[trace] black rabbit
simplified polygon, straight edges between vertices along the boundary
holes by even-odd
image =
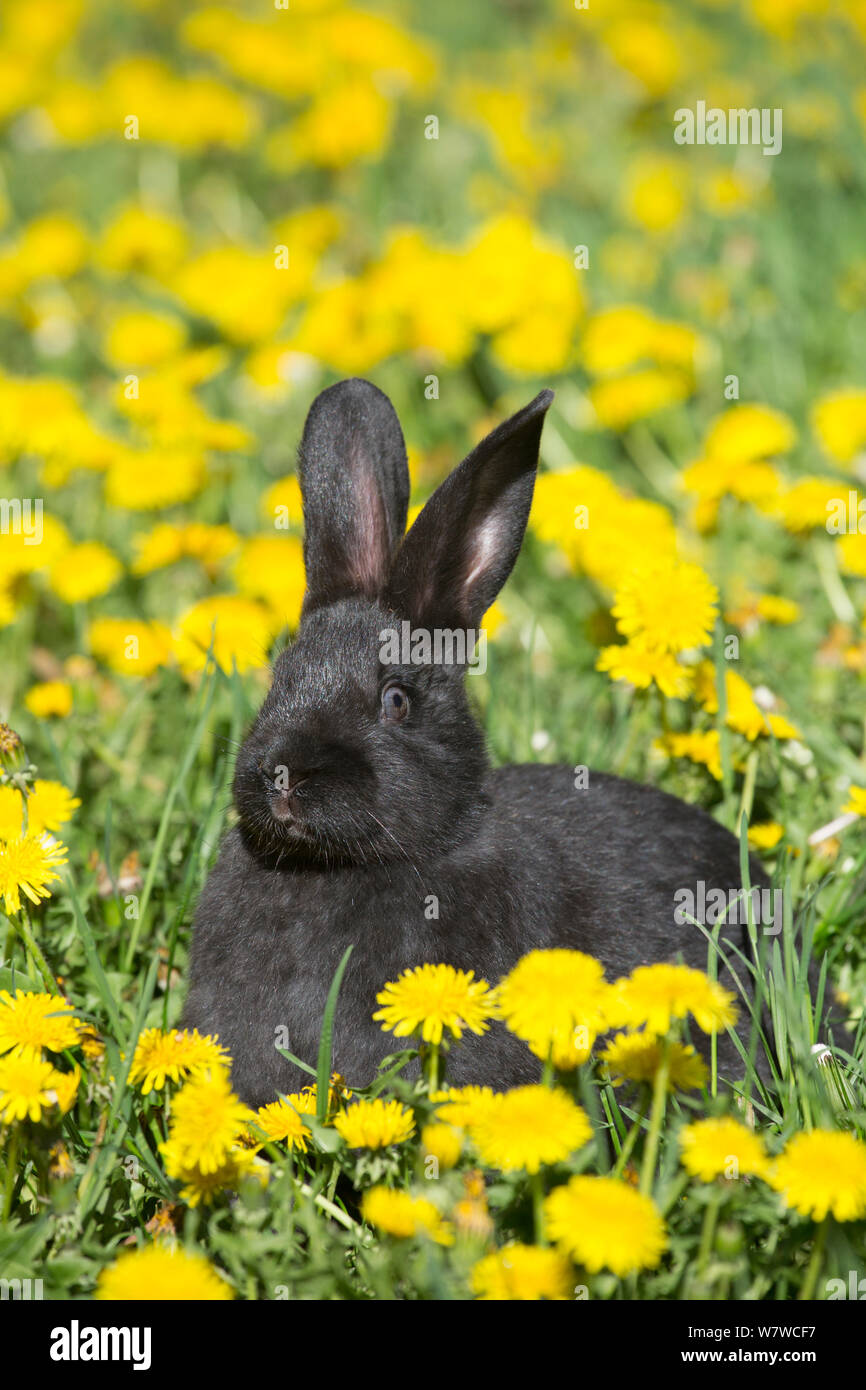
[[[272,687],[237,761],[233,792],[240,823],[229,832],[201,897],[195,920],[185,1025],[218,1035],[233,1057],[233,1085],[248,1103],[261,1104],[310,1080],[276,1051],[275,1041],[314,1064],[327,992],[345,947],[354,944],[335,1019],[333,1063],[351,1084],[368,1083],[382,1057],[399,1045],[372,1020],[378,990],[408,967],[443,961],[495,982],[532,948],[571,947],[599,957],[612,979],[645,963],[679,960],[706,969],[706,937],[682,916],[683,891],[734,893],[741,885],[738,842],[706,813],[653,788],[594,772],[579,790],[570,766],[527,765],[490,770],[483,735],[466,698],[466,660],[407,660],[412,651],[387,652],[387,635],[476,632],[516,561],[529,516],[542,426],[553,393],[547,390],[482,441],[434,493],[405,537],[409,484],[403,436],[391,402],[370,382],[350,379],[320,393],[309,412],[300,451],[307,587],[298,637],[276,660]],[[448,1059],[451,1080],[504,1087],[538,1079],[540,1064],[524,1044],[496,1024],[484,1039],[468,1035]],[[720,1063],[742,1075],[742,1063],[729,1037],[719,1036]],[[721,936],[748,952],[746,927],[724,927]],[[760,866],[752,865],[752,883],[768,888]]]

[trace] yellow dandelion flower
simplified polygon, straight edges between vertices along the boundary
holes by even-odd
[[[133,536],[132,543],[136,558],[131,568],[133,573],[141,575],[148,574],[179,561],[184,555],[183,535],[184,526],[174,523],[167,522],[158,524],[146,533],[139,533]]]
[[[840,483],[827,477],[810,476],[801,478],[789,486],[775,499],[762,509],[779,520],[791,533],[798,534],[813,529],[824,529],[841,506],[847,506],[847,488],[843,489]]]
[[[28,825],[28,833],[37,834],[57,831],[72,818],[74,812],[81,804],[80,799],[76,797],[60,782],[42,779],[35,779],[27,803]]]
[[[429,1235],[440,1245],[451,1245],[453,1238],[453,1232],[431,1202],[424,1197],[417,1197],[389,1187],[372,1187],[361,1197],[361,1214],[368,1224],[384,1231],[387,1236],[397,1236],[407,1241],[412,1236]]]
[[[106,361],[118,368],[152,367],[161,365],[176,356],[184,346],[187,335],[186,327],[180,320],[166,314],[145,310],[130,310],[116,315],[104,339],[104,354]]]
[[[771,733],[778,739],[800,738],[800,730],[781,715],[763,710],[756,702],[750,684],[735,671],[727,670],[725,679],[727,712],[726,710],[726,724],[752,741],[761,736],[766,736]],[[711,703],[717,703],[714,691],[711,699],[704,706],[709,710]]]
[[[714,627],[719,591],[699,566],[683,562],[672,561],[639,566],[624,577],[617,589],[612,610],[618,629],[636,645],[672,653],[707,645]]]
[[[750,825],[748,831],[748,841],[756,850],[773,850],[785,835],[784,827],[778,822],[772,822],[755,823]]]
[[[718,713],[718,699],[715,664],[707,658],[700,660],[693,670],[694,688],[694,697],[708,713],[714,714]]]
[[[592,1138],[592,1128],[584,1111],[563,1090],[531,1085],[514,1089],[498,1096],[471,1128],[471,1135],[482,1161],[489,1166],[505,1171],[525,1171],[536,1174],[543,1165],[563,1161]]]
[[[66,1114],[71,1108],[77,1097],[81,1074],[80,1066],[75,1066],[71,1072],[57,1072],[54,1079],[53,1090],[55,1100],[62,1114]]]
[[[66,862],[66,848],[45,834],[28,834],[0,842],[0,892],[7,915],[21,911],[21,893],[35,905],[51,896],[47,884],[59,879],[57,868]]]
[[[851,784],[848,789],[849,795],[849,800],[842,808],[844,813],[854,814],[866,817],[866,787],[861,787]]]
[[[159,448],[139,452],[132,449],[119,453],[109,467],[105,481],[105,499],[110,506],[131,510],[149,510],[170,506],[187,501],[198,493],[204,484],[206,474],[204,457],[201,451]]]
[[[165,1032],[155,1027],[143,1031],[138,1038],[129,1075],[129,1083],[134,1086],[141,1083],[142,1095],[163,1088],[167,1079],[175,1082],[192,1075],[197,1075],[214,1068],[231,1066],[227,1050],[220,1046],[216,1037],[210,1035],[202,1036],[195,1030]]]
[[[234,1294],[230,1285],[204,1257],[160,1242],[137,1250],[122,1254],[117,1261],[100,1274],[95,1295],[96,1299],[114,1301],[208,1301],[233,1299]]]
[[[284,530],[288,528],[303,529],[302,500],[299,481],[295,474],[289,474],[276,481],[263,495],[261,501],[261,510],[263,515],[272,526],[278,526]]]
[[[622,187],[622,205],[628,220],[653,234],[671,231],[682,219],[686,210],[688,191],[682,163],[671,158],[648,153],[637,157],[626,169]]]
[[[773,1187],[781,1193],[787,1206],[820,1222],[830,1213],[839,1221],[858,1220],[866,1214],[866,1144],[849,1133],[817,1129],[809,1133],[798,1134],[789,1142],[781,1156],[775,1161],[768,1180]]]
[[[148,533],[133,536],[133,547],[137,554],[131,570],[136,574],[148,574],[186,558],[198,560],[208,573],[213,573],[221,562],[239,546],[241,540],[231,526],[193,522],[183,525],[172,523],[160,523]]]
[[[24,801],[21,793],[16,787],[9,785],[2,785],[0,789],[0,840],[14,838],[21,834],[23,829]]]
[[[170,662],[172,655],[172,640],[170,631],[163,623],[143,621],[133,618],[100,618],[91,623],[88,632],[90,647],[95,656],[117,674],[144,677]]]
[[[462,1149],[462,1134],[450,1124],[436,1123],[423,1126],[421,1133],[421,1155],[425,1163],[430,1158],[435,1159],[440,1169],[446,1170],[454,1167],[459,1160]]]
[[[38,718],[65,717],[70,713],[73,700],[70,682],[60,680],[37,683],[30,687],[24,698],[25,707]]]
[[[379,154],[385,143],[391,126],[392,106],[389,100],[363,77],[330,84],[317,94],[311,105],[287,127],[277,128],[266,143],[266,157],[273,167],[282,171],[293,169],[297,164],[310,163],[330,169],[340,169],[359,159]]]
[[[14,995],[5,990],[0,992],[0,1053],[11,1051],[18,1053],[29,1050],[38,1054],[43,1050],[58,1052],[77,1046],[83,1033],[83,1026],[72,1014],[70,1006],[62,997],[45,993],[16,991]]]
[[[66,603],[84,602],[107,592],[120,578],[123,567],[115,555],[105,546],[99,542],[87,542],[68,549],[52,566],[49,577],[49,583],[53,592]]]
[[[168,217],[147,211],[137,205],[127,205],[104,227],[94,256],[99,265],[111,271],[123,274],[141,272],[162,279],[179,264],[186,253],[187,233],[182,224]]]
[[[630,642],[608,646],[602,649],[596,662],[596,669],[608,673],[612,680],[624,681],[638,689],[647,689],[652,683],[656,684],[663,694],[671,698],[684,698],[689,694],[691,683],[691,672],[688,668],[680,664],[672,653],[643,647]]]
[[[453,1233],[432,1202],[424,1198],[413,1196],[407,1192],[376,1186],[365,1192],[362,1201],[362,1214],[365,1221],[389,1235],[405,1239],[422,1234],[430,1236],[439,1244],[450,1244],[453,1239]]]
[[[737,1017],[732,994],[702,972],[684,965],[660,963],[654,965],[638,967],[628,978],[617,980],[607,1007],[612,1025],[633,1028],[644,1026],[648,1032],[661,1036],[667,1034],[673,1021],[691,1014],[704,1033],[712,1033],[733,1025]]]
[[[404,1142],[415,1133],[415,1124],[412,1112],[395,1100],[389,1101],[378,1099],[371,1101],[362,1100],[353,1103],[334,1119],[334,1126],[350,1149],[359,1148],[377,1149]]]
[[[613,306],[599,311],[590,318],[586,326],[581,343],[581,359],[587,370],[595,375],[622,372],[650,356],[655,322],[649,311],[638,305],[627,304]]]
[[[35,1123],[41,1120],[43,1110],[58,1103],[58,1085],[65,1097],[63,1075],[30,1049],[14,1053],[0,1059],[0,1122],[10,1124],[17,1120],[29,1119]]]
[[[767,505],[780,491],[781,479],[777,470],[766,461],[745,459],[735,456],[713,456],[694,461],[681,472],[680,481],[684,489],[699,498],[702,503],[717,503],[723,496],[731,496],[741,501]]]
[[[482,1301],[563,1301],[572,1297],[573,1277],[570,1262],[560,1251],[521,1244],[514,1242],[483,1258],[471,1269],[470,1284],[476,1298]]]
[[[687,373],[673,367],[647,367],[616,378],[606,378],[593,383],[587,391],[598,424],[603,428],[621,431],[636,421],[643,419],[661,409],[681,402],[689,396],[693,389],[691,379]]]
[[[649,99],[659,99],[672,89],[681,78],[686,64],[686,54],[681,40],[650,12],[645,18],[639,10],[605,25],[601,35],[605,47],[609,49],[616,63],[641,83]]]
[[[185,1162],[183,1145],[171,1139],[160,1145],[160,1151],[163,1156],[167,1175],[182,1183],[180,1195],[183,1201],[192,1208],[202,1205],[209,1205],[224,1191],[237,1188],[242,1178],[251,1172],[257,1177],[262,1185],[266,1185],[268,1173],[267,1165],[258,1160],[255,1151],[236,1144],[226,1152],[217,1167],[204,1169],[198,1164]]]
[[[700,765],[705,766],[714,778],[720,781],[722,777],[720,746],[720,736],[717,729],[698,731],[668,734],[654,741],[653,746],[672,758],[686,758]]]
[[[667,509],[658,504],[620,494],[616,506],[611,510],[591,512],[588,528],[578,533],[583,539],[578,547],[577,565],[606,588],[615,590],[625,572],[643,564],[655,565],[668,557],[672,564],[676,554],[677,540],[672,517]]]
[[[252,598],[263,600],[275,612],[281,623],[295,629],[299,623],[302,602],[306,588],[306,579],[302,542],[294,535],[275,534],[252,537],[244,543],[233,568],[234,576],[239,592]]]
[[[290,304],[296,301],[306,287],[292,269],[292,263],[285,269],[276,269],[273,254],[261,249],[251,250],[238,245],[209,248],[183,265],[172,283],[173,290],[192,312],[215,322],[225,338],[243,344],[257,343],[278,334]],[[221,286],[220,296],[214,296],[212,290],[214,283]]]
[[[629,1081],[652,1082],[657,1074],[662,1058],[662,1046],[660,1040],[650,1034],[637,1033],[633,1034],[620,1034],[599,1054],[614,1075]],[[708,1074],[706,1065],[692,1046],[676,1042],[669,1050],[669,1066],[668,1089],[690,1090],[705,1086]]]
[[[84,230],[72,217],[59,213],[50,213],[33,219],[24,228],[18,242],[17,253],[28,279],[49,276],[60,279],[67,279],[76,273],[86,262],[88,243]]]
[[[173,1161],[185,1168],[198,1167],[205,1176],[218,1170],[254,1115],[232,1092],[226,1071],[220,1067],[188,1080],[174,1100],[169,1141],[172,1145]]]
[[[281,625],[281,619],[261,604],[239,595],[221,595],[198,602],[183,615],[178,625],[174,645],[175,654],[184,674],[192,675],[204,669],[209,649],[213,649],[213,658],[223,671],[230,673],[234,663],[240,673],[267,665],[270,648]]]
[[[466,1128],[476,1123],[485,1115],[495,1099],[495,1094],[490,1087],[473,1085],[469,1085],[461,1088],[449,1088],[445,1091],[434,1093],[432,1098],[437,1107],[437,1114],[440,1119],[459,1128]]]
[[[85,1058],[95,1062],[101,1061],[105,1055],[105,1044],[95,1031],[86,1026],[82,1033],[80,1047]]]
[[[866,448],[866,390],[861,388],[832,392],[817,402],[812,412],[812,425],[825,451],[840,463],[851,464],[859,452]]]
[[[718,1177],[733,1179],[747,1174],[765,1177],[768,1170],[768,1159],[760,1138],[755,1132],[731,1117],[723,1117],[698,1121],[685,1126],[679,1132],[683,1166],[693,1175],[707,1183]]]
[[[499,601],[495,601],[491,607],[487,610],[483,617],[482,628],[488,640],[493,641],[501,629],[508,623],[508,615],[504,607]]]
[[[866,531],[859,532],[840,536],[836,543],[842,568],[852,574],[866,579]]]
[[[533,951],[526,955],[500,983],[498,994],[501,1014],[509,1029],[528,1044],[533,1052],[545,1061],[552,1051],[554,1064],[564,1069],[579,1065],[588,1058],[598,1032],[604,1028],[604,1005],[608,987],[600,961],[578,951],[556,949]]]
[[[39,545],[32,544],[32,538],[27,536],[25,527],[8,528],[3,532],[2,571],[7,578],[43,570],[49,566],[70,547],[71,542],[65,527],[55,517],[43,512],[42,523],[42,539]],[[8,450],[11,442],[16,451],[26,443],[33,452],[38,441],[30,440],[26,435],[20,439],[14,436],[12,441],[5,439],[4,444]],[[9,404],[3,393],[3,379],[0,375],[0,406],[7,410]],[[46,410],[57,403],[36,401],[31,408]]]
[[[446,1028],[454,1038],[460,1038],[465,1028],[481,1036],[488,1028],[487,1020],[495,1015],[493,993],[486,981],[474,979],[474,972],[459,971],[448,965],[427,963],[419,967],[405,970],[396,982],[388,982],[376,998],[383,1007],[372,1016],[386,1032],[393,1030],[395,1037],[406,1037],[419,1032],[426,1043],[440,1044]]]
[[[789,417],[771,407],[755,403],[738,403],[717,416],[708,429],[704,442],[705,456],[742,462],[770,458],[789,451],[797,441],[797,431]]]
[[[800,606],[794,601],[781,596],[765,594],[759,596],[756,603],[757,615],[765,621],[779,625],[790,625],[797,621],[801,614]]]
[[[590,1272],[595,1273],[606,1268],[621,1277],[638,1270],[657,1267],[667,1244],[664,1222],[652,1201],[624,1183],[609,1177],[575,1176],[566,1185],[556,1188],[545,1200],[546,1229],[550,1237],[562,1250]]]
[[[592,530],[601,524],[604,518],[619,510],[618,504],[624,500],[613,482],[604,474],[586,466],[541,474],[536,482],[529,522],[536,535],[546,542],[558,546],[575,566],[581,563],[586,543]]]
[[[256,1137],[255,1127],[263,1131],[270,1142],[287,1142],[289,1149],[303,1152],[307,1150],[310,1132],[303,1122],[302,1115],[315,1114],[316,1106],[315,1094],[310,1091],[292,1095],[258,1108],[251,1132]]]

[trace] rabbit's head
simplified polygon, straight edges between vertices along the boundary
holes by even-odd
[[[236,764],[234,797],[247,843],[263,856],[328,864],[377,862],[430,856],[471,834],[483,803],[482,784],[487,764],[483,735],[469,708],[463,680],[483,618],[516,561],[530,510],[542,423],[553,393],[546,391],[484,439],[436,490],[405,536],[409,488],[406,452],[399,421],[387,397],[369,382],[355,379],[336,384],[316,397],[305,425],[299,460],[305,527],[306,593],[297,637],[275,662],[272,686]]]

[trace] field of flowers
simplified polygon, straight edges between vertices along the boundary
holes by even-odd
[[[5,0],[0,45],[0,1279],[43,1280],[45,1298],[326,1299],[818,1299],[845,1297],[866,1269],[866,344],[866,2],[862,0],[638,0],[443,1],[243,0],[175,5],[166,0]],[[406,430],[416,505],[479,437],[544,386],[554,387],[527,541],[513,577],[487,617],[488,671],[473,682],[494,759],[584,765],[654,783],[708,809],[762,857],[786,904],[785,925],[767,960],[780,1063],[771,1086],[757,1076],[758,1020],[743,1082],[705,1065],[691,1043],[748,1010],[708,974],[660,965],[615,982],[580,952],[530,953],[504,981],[470,979],[443,962],[381,985],[380,1018],[395,1051],[378,1078],[332,1075],[326,1026],[307,1090],[251,1112],[235,1097],[220,1040],[179,1033],[192,911],[231,813],[231,759],[268,685],[268,658],[296,628],[304,587],[296,444],[313,395],[344,375],[368,376],[392,396]],[[500,1095],[448,1086],[448,1050],[500,1017],[544,1063],[543,1082]],[[675,112],[698,107],[775,112],[782,146],[675,141]],[[820,1066],[805,970],[813,952],[848,1010],[852,1041]],[[413,1084],[401,1072],[420,1048],[424,1074]]]

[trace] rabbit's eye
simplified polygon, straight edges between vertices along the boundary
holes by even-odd
[[[409,702],[408,695],[400,686],[392,684],[387,686],[382,693],[381,702],[383,719],[387,722],[399,722],[407,717],[409,710]]]

